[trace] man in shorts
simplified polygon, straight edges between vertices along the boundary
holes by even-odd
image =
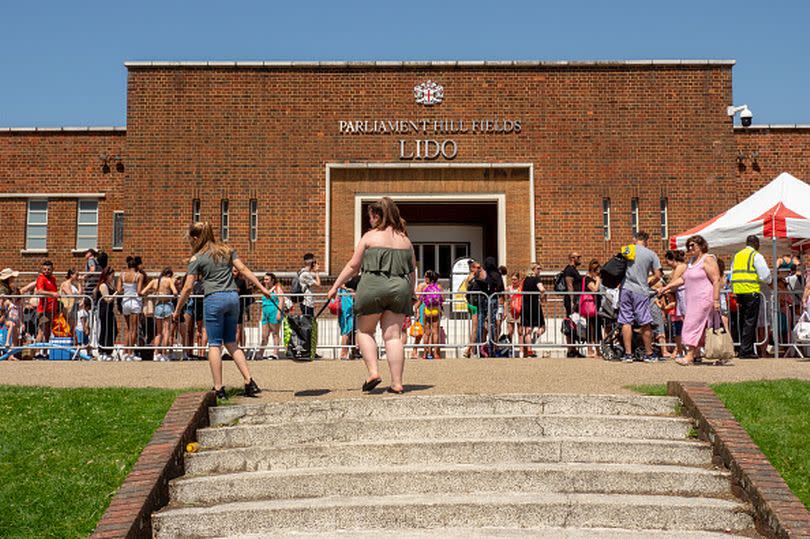
[[[627,268],[621,287],[619,305],[618,323],[622,326],[622,334],[625,353],[623,358],[623,362],[634,362],[634,356],[632,350],[633,325],[640,326],[641,333],[645,349],[643,359],[646,363],[655,361],[652,352],[652,336],[651,325],[653,321],[651,310],[651,286],[661,279],[662,275],[660,260],[656,253],[647,248],[649,236],[646,232],[640,231],[636,234],[635,251],[633,259],[627,261]]]
[[[45,260],[41,267],[41,272],[37,278],[35,288],[35,294],[41,297],[37,307],[38,342],[48,342],[50,339],[53,321],[57,313],[59,296],[56,280],[53,274],[53,263],[49,260]]]

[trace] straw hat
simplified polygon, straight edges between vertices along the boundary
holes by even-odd
[[[12,277],[16,277],[20,274],[19,273],[18,271],[14,271],[10,268],[5,268],[0,271],[0,281],[4,281]]]

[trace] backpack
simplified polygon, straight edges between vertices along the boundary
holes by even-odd
[[[422,300],[425,305],[430,308],[435,308],[443,304],[443,298],[441,293],[441,289],[437,283],[430,283],[424,288],[422,296]]]
[[[291,286],[289,298],[293,304],[299,303],[303,301],[303,293],[304,291],[300,281],[300,271],[293,276]]]
[[[615,288],[619,286],[624,279],[627,267],[627,259],[620,253],[611,258],[609,261],[604,264],[600,271],[600,276],[605,287],[610,288]]]
[[[555,275],[554,282],[554,290],[557,292],[565,292],[568,290],[567,285],[565,279],[564,271],[561,271]]]

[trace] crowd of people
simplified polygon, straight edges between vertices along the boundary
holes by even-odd
[[[397,274],[410,283],[408,301],[399,299],[392,311],[401,316],[396,337],[401,346],[411,344],[411,358],[440,359],[449,347],[444,320],[456,313],[455,307],[461,300],[469,323],[469,334],[459,350],[464,357],[547,356],[552,345],[564,345],[569,357],[604,357],[614,333],[621,360],[651,362],[672,359],[683,366],[700,362],[704,333],[716,314],[739,343],[738,358],[761,357],[775,330],[784,344],[794,323],[809,308],[810,287],[798,259],[788,254],[779,259],[775,300],[770,298],[773,277],[755,235],[746,239],[746,247],[730,258],[730,271],[700,235],[686,241],[686,251],[668,250],[662,262],[648,244],[649,236],[641,231],[622,252],[623,268],[620,285],[606,286],[600,261],[592,258],[584,268],[579,252],[570,252],[566,265],[550,281],[537,263],[522,271],[511,271],[491,256],[482,261],[469,260],[469,271],[458,290],[444,290],[439,274],[429,269],[416,284],[416,263],[407,259],[406,228],[398,228],[391,202],[368,213],[373,228],[387,217],[389,233],[370,236],[365,248],[337,278],[327,295],[338,322],[341,360],[368,356],[371,322],[382,324],[383,341],[389,343],[393,318],[365,319],[365,314],[377,314],[392,282],[373,276]],[[0,272],[0,349],[11,350],[8,359],[19,359],[19,348],[28,343],[47,343],[53,337],[71,337],[76,348],[101,360],[186,359],[203,356],[221,337],[211,335],[204,308],[213,298],[203,279],[187,280],[199,268],[192,264],[182,278],[168,266],[157,275],[147,275],[141,256],[127,256],[125,268],[116,275],[105,254],[87,250],[83,270],[68,269],[62,282],[57,282],[51,261],[42,262],[39,275],[31,283],[18,283],[19,273],[8,268]],[[221,284],[231,279],[236,292],[235,344],[245,344],[244,327],[254,301],[259,307],[259,345],[253,348],[250,359],[277,358],[285,354],[285,320],[294,311],[310,321],[316,316],[316,293],[322,285],[316,256],[307,253],[287,292],[274,273],[265,273],[260,281],[235,258],[229,262],[229,276],[217,275]],[[546,332],[559,333],[546,325],[548,320],[561,321],[562,341],[542,339]],[[777,300],[778,316],[770,325],[764,305]]]

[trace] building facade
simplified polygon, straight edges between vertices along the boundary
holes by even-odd
[[[317,254],[326,273],[337,274],[365,227],[365,205],[384,194],[399,201],[423,269],[434,268],[446,277],[453,260],[462,256],[495,256],[509,267],[522,269],[535,260],[549,270],[562,266],[570,249],[603,260],[641,228],[651,233],[653,246],[663,249],[668,235],[693,226],[744,198],[783,171],[810,179],[810,126],[734,126],[725,109],[732,104],[732,61],[707,61],[559,62],[378,62],[374,63],[182,62],[128,62],[127,128],[0,129],[0,210],[7,233],[0,237],[1,265],[30,270],[47,256],[61,269],[80,264],[76,257],[89,245],[106,250],[117,267],[128,254],[140,254],[152,270],[169,264],[181,269],[189,254],[184,229],[195,219],[210,221],[252,268],[277,272],[296,271],[304,251]]]

